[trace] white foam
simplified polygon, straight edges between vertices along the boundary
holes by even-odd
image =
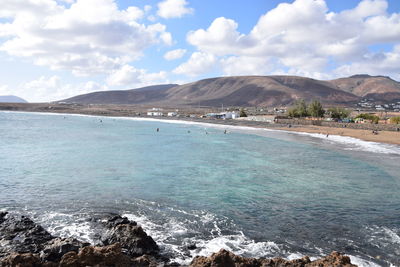
[[[379,267],[381,266],[377,264],[370,261],[365,260],[360,258],[356,256],[348,255],[350,257],[351,263],[356,265],[360,267]]]
[[[325,134],[313,133],[297,132],[289,131],[285,131],[283,132],[299,135],[308,136],[316,138],[322,139],[327,142],[334,143],[340,143],[348,146],[343,149],[352,150],[366,151],[370,152],[388,154],[396,154],[400,155],[400,145],[393,145],[375,142],[370,141],[366,141],[352,137],[335,135],[330,135],[327,138]]]
[[[146,216],[140,216],[130,213],[122,214],[129,219],[135,221],[142,226],[147,233],[166,251],[172,252],[176,257],[171,260],[183,264],[189,264],[195,256],[208,256],[218,251],[223,248],[233,252],[238,255],[242,255],[254,257],[261,257],[269,255],[273,255],[280,251],[279,247],[274,242],[256,242],[248,238],[241,232],[237,234],[223,235],[216,218],[213,214],[205,212],[194,214],[184,211],[183,214],[187,214],[196,218],[199,222],[212,225],[213,229],[210,230],[211,236],[209,239],[203,239],[194,231],[188,228],[186,222],[181,221],[171,218],[162,225],[157,225],[149,221]],[[186,245],[195,244],[197,249],[190,251],[190,255],[187,254]],[[171,241],[178,239],[182,240],[182,244],[177,244]],[[194,237],[187,238],[183,237],[190,232]]]
[[[53,235],[65,238],[72,237],[84,242],[93,243],[93,236],[95,235],[95,231],[90,223],[86,220],[77,218],[70,214],[61,213],[57,212],[49,212],[40,216],[40,221],[37,222],[42,225]]]

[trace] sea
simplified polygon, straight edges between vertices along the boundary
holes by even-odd
[[[358,139],[331,135],[298,133],[267,129],[207,124],[182,121],[40,113],[0,112],[0,210],[28,216],[57,236],[72,237],[95,244],[100,239],[99,220],[107,215],[120,214],[138,222],[159,245],[162,253],[180,264],[187,264],[197,255],[207,256],[223,248],[246,257],[281,257],[293,259],[307,255],[314,259],[336,250],[349,255],[353,263],[362,266],[400,266],[400,146],[363,141]]]

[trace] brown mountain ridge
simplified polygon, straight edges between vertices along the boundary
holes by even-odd
[[[221,106],[221,104],[228,106],[253,106],[257,105],[272,106],[290,105],[298,99],[309,101],[316,99],[327,105],[340,104],[353,104],[364,98],[372,98],[377,101],[391,101],[400,100],[400,83],[384,76],[355,75],[347,78],[325,81],[296,76],[285,76],[239,76],[223,77],[206,79],[182,85],[169,84],[165,85],[159,85],[130,90],[108,91],[97,92],[76,96],[58,102],[89,104],[148,104],[164,106],[179,105]]]

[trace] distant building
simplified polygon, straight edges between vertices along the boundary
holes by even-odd
[[[223,119],[235,119],[240,117],[240,114],[236,112],[223,112],[219,113],[210,113],[206,114],[206,117],[210,118]]]
[[[174,117],[178,115],[178,113],[176,112],[168,112],[167,116],[170,117]]]
[[[164,115],[161,108],[153,108],[149,110],[148,109],[147,116],[162,116]]]
[[[220,113],[223,117],[225,119],[235,119],[239,117],[240,117],[239,113],[233,112],[222,112],[224,113]]]

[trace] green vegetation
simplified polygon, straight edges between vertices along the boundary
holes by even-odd
[[[400,116],[398,116],[390,118],[390,122],[394,124],[400,124]]]
[[[338,119],[343,119],[349,116],[351,112],[348,110],[344,108],[338,107],[328,108],[328,113],[329,113],[331,118]]]
[[[307,111],[307,106],[304,100],[297,100],[294,106],[288,109],[288,115],[291,117],[299,118],[301,117],[305,117],[309,116],[308,109]]]
[[[288,116],[295,118],[307,117],[310,116],[320,118],[324,116],[325,112],[323,108],[321,103],[317,100],[313,100],[309,105],[306,104],[304,100],[298,100],[294,105],[294,106],[288,109]]]
[[[314,100],[309,104],[308,109],[308,113],[313,117],[321,118],[324,117],[325,111],[322,106],[320,102],[316,100]]]
[[[243,107],[242,109],[241,107],[240,112],[240,117],[247,117],[247,115]]]
[[[358,115],[357,114],[356,118],[361,118],[365,120],[369,120],[373,122],[372,123],[378,124],[379,120],[379,117],[378,116],[366,113],[363,113]]]

